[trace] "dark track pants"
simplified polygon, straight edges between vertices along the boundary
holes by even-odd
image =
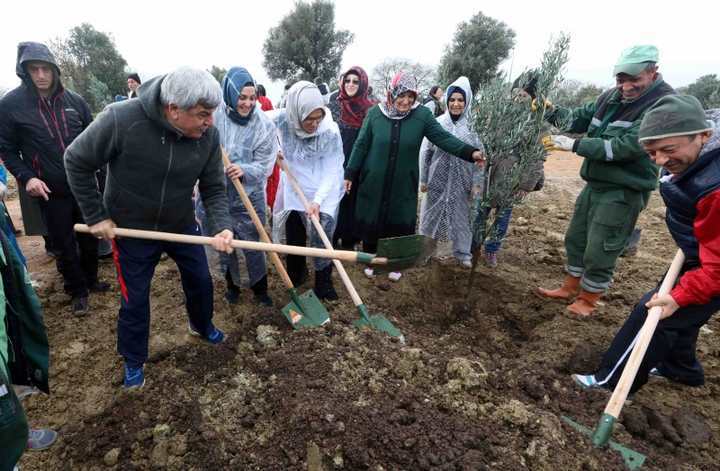
[[[633,393],[638,390],[647,382],[649,371],[656,366],[663,375],[674,381],[692,386],[704,385],[704,371],[696,356],[696,343],[700,327],[707,323],[711,316],[720,309],[720,297],[715,297],[706,305],[690,305],[680,308],[671,316],[659,322],[637,374],[630,392]],[[603,357],[600,367],[595,374],[597,380],[606,387],[614,389],[621,375],[639,332],[646,318],[648,310],[645,305],[656,292],[658,287],[644,295],[635,307],[613,340],[609,348]]]
[[[53,249],[59,254],[56,258],[57,269],[63,277],[65,292],[73,296],[88,296],[88,287],[97,282],[98,262],[98,240],[93,236],[89,234],[76,233],[73,228],[74,224],[84,222],[79,208],[74,198],[69,196],[51,196],[48,201],[41,200],[40,205]]]
[[[213,284],[203,246],[126,238],[114,240],[114,255],[122,295],[118,321],[118,351],[132,367],[138,367],[144,364],[148,357],[148,349],[150,318],[150,287],[155,268],[163,252],[174,260],[180,272],[188,316],[193,328],[205,336],[210,334],[212,330],[213,302]],[[182,233],[193,235],[200,235],[200,228],[194,224]]]

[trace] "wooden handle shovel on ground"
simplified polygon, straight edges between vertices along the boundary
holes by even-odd
[[[357,327],[369,326],[384,332],[393,337],[397,338],[404,344],[404,337],[400,331],[383,315],[370,315],[367,308],[364,304],[356,290],[342,264],[339,260],[332,260],[344,284],[360,314],[361,318],[353,323]],[[279,164],[307,211],[309,211],[310,205],[308,201],[294,176],[290,171],[285,160],[280,158]],[[328,238],[317,216],[313,215],[310,218],[315,228],[327,249],[332,250],[333,248],[331,241]]]
[[[261,242],[238,240],[232,240],[231,247],[245,249],[268,252],[275,252],[295,255],[326,258],[335,258],[345,261],[356,263],[369,263],[375,265],[383,265],[387,264],[387,259],[362,252],[322,249]],[[177,243],[185,243],[199,245],[212,245],[213,237],[180,234],[156,231],[121,228],[114,228],[115,236],[121,237],[163,241]],[[85,224],[74,224],[74,231],[84,233],[90,233],[89,227]]]
[[[312,289],[300,295],[294,286],[278,254],[274,252],[269,252],[268,256],[276,268],[288,291],[291,301],[281,311],[293,328],[313,327],[325,325],[330,321],[329,314]],[[242,202],[251,218],[262,242],[267,243],[271,241],[248,196],[239,178],[232,178],[233,185],[237,191]],[[226,168],[231,164],[227,153],[222,149],[223,162]]]
[[[592,434],[592,442],[597,447],[603,447],[608,445],[613,449],[621,453],[625,462],[629,469],[637,469],[644,463],[645,456],[610,440],[614,425],[617,420],[624,405],[641,363],[652,338],[662,313],[662,307],[653,307],[649,311],[624,368],[621,376],[593,433],[588,429],[566,417],[562,418],[575,428],[588,434]],[[667,294],[672,290],[685,259],[682,250],[678,249],[670,267],[665,276],[657,294],[659,296]]]

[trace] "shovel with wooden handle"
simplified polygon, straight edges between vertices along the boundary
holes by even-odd
[[[397,338],[404,344],[404,337],[400,331],[383,315],[370,315],[367,308],[364,304],[351,281],[341,262],[337,260],[332,260],[344,284],[360,314],[361,318],[353,323],[357,327],[369,326],[384,332],[393,337]],[[309,214],[310,204],[308,201],[294,176],[290,171],[285,160],[281,158],[279,162],[281,168],[285,173],[293,188]],[[328,238],[317,216],[311,214],[310,218],[315,228],[327,249],[332,249],[332,243]]]
[[[312,289],[300,295],[294,286],[279,256],[274,252],[269,252],[268,256],[276,268],[280,277],[287,288],[291,302],[282,308],[282,312],[293,328],[298,329],[305,327],[313,327],[325,325],[331,320],[326,309],[317,297]],[[271,241],[258,215],[239,178],[231,178],[232,182],[256,229],[262,242],[270,243]],[[226,168],[232,165],[226,152],[222,148],[222,159]]]
[[[620,453],[629,469],[637,469],[644,463],[645,456],[610,440],[614,425],[618,418],[634,381],[638,370],[653,336],[662,313],[662,307],[653,307],[649,311],[618,382],[594,431],[593,432],[567,417],[562,418],[575,428],[587,434],[592,434],[592,442],[597,447],[609,446]],[[669,268],[657,293],[659,297],[671,292],[685,259],[682,250],[678,250]]]
[[[380,265],[387,265],[387,259],[362,252],[339,250],[331,250],[271,243],[258,242],[241,240],[232,240],[231,247],[266,252],[274,252],[294,255],[327,258],[336,258],[347,262]],[[176,243],[185,243],[197,245],[212,245],[213,237],[191,235],[156,231],[121,228],[114,228],[113,230],[116,236],[121,237],[154,240]],[[92,233],[86,224],[74,224],[74,231],[82,233]]]

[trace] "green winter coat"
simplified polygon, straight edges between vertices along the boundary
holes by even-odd
[[[42,318],[40,303],[30,284],[30,280],[24,265],[4,234],[0,231],[0,271],[2,275],[0,286],[0,445],[2,449],[0,456],[0,470],[11,470],[22,454],[26,446],[28,434],[28,426],[24,412],[12,389],[11,384],[33,385],[48,393],[48,373],[49,353],[48,342]]]
[[[601,190],[623,188],[647,193],[657,187],[658,167],[654,165],[637,140],[640,123],[647,109],[663,96],[676,92],[659,76],[643,95],[629,103],[622,103],[620,92],[614,88],[603,93],[596,101],[575,109],[557,109],[548,116],[548,120],[566,132],[575,133],[586,133],[586,136],[576,140],[572,151],[585,158],[579,175],[593,188]]]
[[[386,117],[377,105],[368,112],[353,148],[345,173],[345,179],[355,182],[357,194],[355,213],[355,226],[358,238],[371,243],[380,238],[414,234],[416,226],[419,173],[419,150],[424,137],[441,149],[472,163],[472,154],[476,149],[453,136],[438,123],[430,110],[423,106],[418,106],[403,119],[393,120]]]

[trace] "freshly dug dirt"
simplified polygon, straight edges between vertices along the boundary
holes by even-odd
[[[485,470],[597,470],[624,469],[619,454],[592,448],[589,439],[561,421],[562,415],[593,428],[609,396],[601,392],[581,392],[568,377],[571,372],[590,372],[635,302],[662,276],[675,248],[664,226],[662,202],[656,194],[640,219],[643,235],[638,255],[620,260],[613,287],[595,317],[582,322],[564,316],[564,305],[533,297],[535,287],[560,283],[564,258],[563,238],[581,182],[577,176],[578,159],[565,154],[549,159],[546,188],[515,209],[510,232],[495,270],[479,266],[472,296],[467,296],[468,269],[435,263],[407,271],[397,284],[381,277],[368,281],[356,266],[348,270],[371,313],[383,313],[405,334],[405,346],[379,332],[352,328],[357,315],[348,296],[327,305],[333,321],[325,328],[297,332],[290,329],[278,309],[255,307],[248,292],[240,306],[228,306],[223,297],[223,282],[216,283],[216,323],[228,333],[227,342],[215,348],[188,337],[183,298],[178,272],[171,260],[159,264],[152,286],[151,358],[146,367],[147,384],[140,392],[121,392],[121,362],[115,351],[118,292],[91,297],[92,314],[83,319],[73,318],[58,275],[39,238],[21,237],[44,307],[51,348],[51,396],[32,396],[24,401],[32,426],[50,426],[61,432],[58,443],[45,452],[26,453],[21,462],[22,470],[170,469],[177,470],[245,469],[252,470]],[[713,319],[699,337],[699,354],[706,371],[706,386],[691,388],[653,379],[625,409],[612,439],[647,455],[646,470],[718,470],[720,412],[719,322]],[[271,274],[271,293],[278,306],[289,301],[277,275]],[[102,277],[115,283],[113,263],[102,262]],[[16,200],[9,203],[18,222]],[[337,292],[345,294],[338,277]]]

